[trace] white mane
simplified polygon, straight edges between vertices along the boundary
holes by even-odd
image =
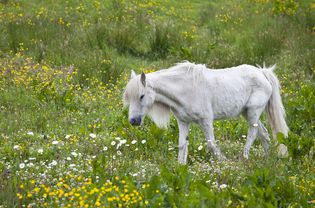
[[[160,128],[167,128],[169,122],[170,112],[170,107],[164,104],[157,102],[155,102],[150,110],[149,110],[148,114],[155,124]]]
[[[192,84],[192,87],[196,87],[199,84],[205,81],[204,71],[208,70],[205,65],[200,64],[196,64],[186,61],[184,62],[178,63],[174,66],[168,69],[162,70],[152,73],[152,76],[157,77],[166,77],[170,79],[170,80],[174,79],[178,79],[180,77],[186,80],[192,80],[188,82]],[[164,104],[159,102],[155,102],[152,107],[149,111],[148,113],[151,118],[158,127],[166,128],[168,124],[170,115],[170,106]],[[157,84],[155,83],[149,83],[149,87],[150,85],[153,86]],[[161,88],[161,86],[157,87]],[[170,94],[173,92],[169,92]]]
[[[166,72],[167,71],[171,73],[174,72],[176,76],[187,76],[192,78],[193,84],[194,85],[199,82],[204,80],[204,72],[208,70],[206,66],[203,64],[197,64],[187,61],[179,63],[178,63],[174,66],[166,70],[162,70]]]
[[[138,97],[139,93],[140,95],[144,89],[144,88],[141,84],[140,80],[138,79],[131,79],[126,87],[125,91],[123,95],[123,102],[124,106],[130,105],[129,104],[130,100],[133,98]]]

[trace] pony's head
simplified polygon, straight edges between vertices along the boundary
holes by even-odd
[[[131,78],[129,81],[127,85],[123,96],[123,100],[125,105],[129,105],[129,120],[131,124],[137,126],[141,124],[144,118],[144,117],[152,107],[154,103],[155,97],[155,92],[147,81],[146,79],[146,75],[142,72],[141,75],[137,75],[133,70],[131,74]]]

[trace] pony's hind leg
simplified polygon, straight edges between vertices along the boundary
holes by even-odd
[[[178,120],[179,134],[179,145],[178,162],[182,164],[186,164],[187,160],[188,152],[188,141],[187,137],[189,128],[189,123]]]
[[[264,126],[261,121],[258,121],[258,136],[260,139],[262,143],[264,149],[265,155],[268,155],[269,151],[269,144],[270,140],[269,135],[267,130]]]
[[[213,127],[212,120],[204,120],[201,122],[199,122],[204,132],[206,139],[208,147],[213,153],[217,159],[222,160],[226,159],[226,158],[221,152],[219,148],[216,144],[215,137],[214,139]]]
[[[250,149],[256,138],[256,136],[259,130],[259,118],[264,108],[260,107],[261,108],[251,108],[247,109],[246,113],[246,117],[248,121],[249,126],[246,143],[245,145],[243,154],[244,158],[248,159]],[[264,144],[265,146],[265,143]]]

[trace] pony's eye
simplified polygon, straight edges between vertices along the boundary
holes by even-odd
[[[144,98],[144,94],[140,96],[140,100],[142,100]]]

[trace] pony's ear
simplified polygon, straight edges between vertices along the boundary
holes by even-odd
[[[133,69],[131,72],[131,77],[130,78],[132,79],[136,77],[137,76],[135,72],[134,71]]]
[[[146,77],[144,73],[142,71],[141,76],[141,82],[145,88],[146,85]]]

